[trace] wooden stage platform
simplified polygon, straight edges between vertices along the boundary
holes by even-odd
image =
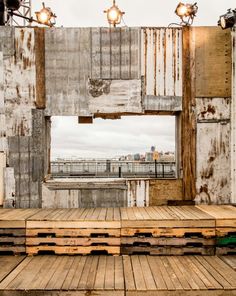
[[[127,208],[55,209],[0,209],[0,254],[10,252],[17,255],[23,254],[34,255],[46,253],[61,255],[80,255],[93,254],[132,255],[136,254],[155,255],[185,255],[189,254],[202,255],[229,255],[236,254],[236,207],[230,206],[159,206],[159,207]]]
[[[121,296],[126,295],[144,296],[164,295],[199,296],[204,295],[225,296],[236,295],[236,271],[229,265],[219,258],[214,256],[146,256],[142,255],[128,256],[38,256],[34,257],[14,256],[0,256],[0,296],[37,296],[41,295],[50,296],[87,296],[92,295]]]

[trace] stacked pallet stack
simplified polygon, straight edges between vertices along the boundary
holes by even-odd
[[[164,206],[160,207],[136,208],[121,208],[121,254],[131,255],[132,254],[168,255],[202,254],[200,255],[214,255],[215,239],[215,219],[209,215],[194,207],[185,206],[183,207],[171,207]]]
[[[12,254],[17,255],[26,253],[25,241],[26,243],[26,219],[39,211],[35,209],[19,209],[15,210],[9,209],[1,209],[0,214],[0,254]]]
[[[202,205],[197,207],[200,209],[215,218],[216,222],[216,255],[225,255],[236,254],[236,207],[230,206],[223,206],[211,205],[213,206],[206,205]]]
[[[111,254],[116,255],[120,254],[120,213],[119,208],[95,208],[91,209],[70,209],[42,210],[38,213],[27,220],[26,231],[26,252],[31,255],[43,253],[66,254],[80,254],[84,255],[89,254]]]

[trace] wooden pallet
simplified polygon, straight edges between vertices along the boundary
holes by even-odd
[[[222,256],[223,255],[236,255],[236,247],[216,247],[216,255]]]
[[[195,238],[164,238],[144,237],[122,237],[121,240],[121,245],[130,246],[192,246],[196,247],[211,246],[215,246],[215,239]]]
[[[3,237],[25,237],[26,233],[26,229],[24,228],[20,229],[16,228],[0,228],[0,238]]]
[[[13,245],[25,245],[26,241],[25,237],[0,237],[0,246],[4,246],[8,245],[12,246]]]
[[[111,246],[120,246],[121,242],[121,238],[112,237],[108,238],[104,237],[92,238],[91,237],[85,238],[87,237],[79,238],[61,238],[55,237],[57,238],[51,237],[27,237],[26,242],[27,246],[46,245],[68,246],[92,246],[96,245]]]
[[[224,247],[225,245],[225,247],[230,246],[230,247],[234,246],[236,249],[236,236],[234,235],[235,236],[231,236],[221,237],[217,238],[216,243],[216,245],[220,247]]]
[[[201,205],[196,207],[203,211],[209,215],[210,215],[215,219],[216,227],[217,228],[235,228],[236,230],[236,207],[229,205]]]
[[[105,228],[99,229],[85,228],[83,229],[79,228],[71,229],[65,228],[67,229],[50,228],[32,229],[28,229],[27,227],[26,232],[26,236],[29,237],[46,237],[50,236],[55,237],[115,237],[119,238],[120,236],[120,229],[103,229]]]
[[[46,210],[42,210],[29,218],[26,223],[26,229],[38,229],[42,228],[47,229],[51,228],[62,229],[103,229],[120,229],[121,225],[120,212],[120,208],[94,208],[86,209],[83,208],[79,209],[62,209]]]
[[[186,237],[201,237],[210,238],[215,237],[216,233],[215,228],[194,228],[188,227],[190,228],[121,228],[121,237],[125,237],[129,236],[131,237],[135,236],[160,237],[179,237],[177,238]]]
[[[221,228],[216,228],[216,235],[217,237],[221,237],[233,235],[235,234],[236,236],[236,227],[223,227]]]
[[[0,228],[19,228],[17,229],[21,228],[22,229],[26,227],[26,220],[33,215],[40,211],[40,209],[8,209],[6,210],[4,209],[0,211]]]
[[[26,253],[26,249],[25,245],[13,245],[15,246],[7,245],[4,245],[0,246],[0,255],[7,254],[19,255],[24,254]]]
[[[26,246],[26,253],[29,255],[36,255],[40,253],[52,253],[59,255],[59,254],[72,255],[87,255],[95,253],[106,253],[112,255],[119,255],[120,253],[120,246],[102,246],[98,245],[100,246]]]
[[[121,227],[124,228],[188,228],[202,228],[204,224],[204,228],[215,228],[215,219],[211,216],[203,211],[194,206],[158,206],[160,207],[134,208],[121,208]]]
[[[147,247],[133,246],[121,246],[121,254],[124,255],[135,255],[139,254],[152,255],[188,255],[186,254],[193,255],[214,255],[215,251],[214,247],[171,247],[173,246],[166,247],[168,246],[162,247],[155,247],[151,246]]]

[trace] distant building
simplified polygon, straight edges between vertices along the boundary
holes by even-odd
[[[153,152],[146,152],[145,159],[145,161],[153,161]]]
[[[156,148],[155,146],[151,146],[151,152],[153,152],[157,149]]]
[[[171,152],[166,152],[168,153],[165,153],[161,155],[160,156],[159,161],[168,162],[175,162],[175,154]]]
[[[134,154],[133,158],[135,161],[139,161],[140,159],[140,154],[138,153],[136,154]]]

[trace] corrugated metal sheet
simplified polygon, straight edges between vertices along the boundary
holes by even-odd
[[[196,203],[209,203],[222,204],[230,202],[230,124],[230,99],[219,99],[215,98],[209,99],[200,99],[196,99],[198,112],[197,131],[197,192]]]
[[[142,75],[144,78],[144,95],[151,95],[159,97],[172,96],[182,96],[182,29],[176,28],[144,28],[142,31],[141,45],[142,43],[141,56],[141,70]]]
[[[46,81],[47,98],[46,111],[48,115],[70,115],[88,116],[96,110],[89,108],[90,100],[94,101],[90,94],[91,79],[94,83],[96,97],[100,98],[99,92],[105,94],[107,101],[114,102],[113,109],[113,113],[117,112],[117,105],[113,99],[113,93],[104,92],[100,85],[104,81],[108,83],[112,80],[140,80],[140,29],[136,28],[118,28],[114,29],[104,28],[55,28],[46,31],[45,39]],[[129,104],[120,105],[121,112],[132,112],[132,107],[128,108],[133,103],[129,101]],[[139,102],[139,109],[135,108],[135,112],[142,112],[141,105],[141,90],[140,95],[137,99]],[[128,93],[120,90],[119,95],[125,97]],[[137,90],[138,92],[141,87],[141,80]],[[133,89],[130,92],[132,96]]]
[[[91,31],[91,79],[113,79],[117,80],[119,79],[123,80],[130,79],[140,79],[140,28],[123,27],[119,28],[92,28]]]
[[[233,64],[232,71],[232,91],[231,112],[231,144],[230,148],[231,152],[231,201],[232,203],[236,203],[236,28],[234,27],[232,31],[232,66]]]

